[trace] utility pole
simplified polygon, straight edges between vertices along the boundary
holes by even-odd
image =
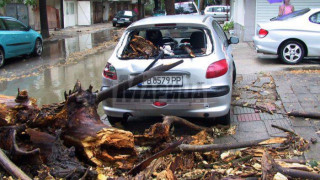
[[[43,38],[48,38],[49,36],[48,20],[47,17],[46,0],[39,0],[39,5],[40,17],[41,33]]]

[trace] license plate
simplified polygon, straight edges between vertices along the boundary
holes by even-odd
[[[183,86],[183,76],[156,76],[152,78],[147,80],[142,83],[141,83],[137,86],[141,86],[158,87],[164,87],[168,86],[179,87]]]

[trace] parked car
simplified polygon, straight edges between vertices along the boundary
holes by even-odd
[[[214,5],[216,6],[207,6],[205,9],[204,13],[205,15],[209,15],[211,16],[217,21],[221,22],[228,21],[230,17],[230,6]]]
[[[159,10],[155,10],[153,14],[153,16],[165,16],[166,15],[166,11],[161,9],[157,9]]]
[[[161,75],[148,80],[119,94],[103,102],[103,108],[110,122],[125,121],[130,116],[140,117],[149,116],[174,115],[185,117],[198,117],[216,121],[227,125],[230,121],[230,108],[232,88],[236,75],[236,70],[231,51],[231,44],[239,43],[239,39],[234,37],[228,39],[220,25],[211,17],[207,17],[198,15],[174,15],[172,16],[163,16],[146,18],[136,22],[127,28],[115,49],[104,69],[102,75],[103,80],[101,90],[109,89],[108,88],[143,72],[154,60],[158,54],[148,58],[142,54],[134,56],[128,55],[134,52],[131,42],[135,43],[140,41],[130,41],[134,38],[141,37],[148,40],[158,47],[162,46],[166,49],[172,50],[172,52],[166,54],[156,62],[155,66],[166,63],[172,63],[177,61],[183,59],[184,63],[166,72]],[[186,45],[195,53],[193,58],[186,49]]]
[[[284,63],[291,64],[295,64],[301,62],[304,57],[315,57],[320,56],[320,8],[311,9],[307,8],[292,13],[284,16],[273,18],[270,22],[262,23],[258,24],[256,34],[253,39],[257,52],[268,54],[277,54],[281,59]]]
[[[118,11],[116,15],[113,19],[112,21],[113,25],[113,26],[120,25],[130,25],[132,23],[137,20],[137,16],[135,12],[134,11],[126,10],[120,10],[122,11]]]
[[[10,58],[22,55],[28,54],[32,54],[38,56],[42,54],[43,47],[42,42],[42,36],[37,32],[33,30],[28,26],[25,25],[16,19],[10,17],[6,17],[0,16],[0,67],[4,65],[5,61]]]
[[[179,0],[181,1],[176,1],[174,5],[175,5],[175,14],[188,14],[199,15],[200,13],[198,8],[194,1],[186,0]]]

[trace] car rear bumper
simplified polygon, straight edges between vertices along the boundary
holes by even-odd
[[[124,117],[128,115],[139,117],[150,116],[173,115],[187,117],[218,117],[226,115],[229,112],[231,100],[231,90],[229,86],[215,86],[208,89],[194,90],[152,91],[128,90],[121,94],[118,94],[117,98],[113,98],[103,101],[103,109],[108,116],[119,117]],[[153,104],[156,101],[164,102],[167,104],[160,107]]]
[[[255,48],[258,53],[271,54],[278,54],[279,41],[275,41],[267,37],[261,38],[257,37],[259,36],[254,36],[253,39]]]

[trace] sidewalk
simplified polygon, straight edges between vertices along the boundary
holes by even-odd
[[[45,41],[52,41],[69,38],[78,36],[82,34],[92,33],[105,30],[108,29],[113,29],[115,28],[111,25],[113,24],[109,22],[107,23],[103,23],[95,24],[88,26],[78,26],[68,27],[63,29],[55,30],[50,30],[50,37],[44,40]]]
[[[307,160],[320,160],[320,155],[317,150],[320,148],[320,143],[313,144],[309,141],[312,139],[320,142],[320,139],[316,132],[320,130],[320,121],[311,119],[289,117],[285,114],[292,110],[319,111],[320,107],[320,71],[317,70],[310,73],[302,71],[283,72],[279,73],[277,72],[270,74],[257,74],[241,75],[237,77],[237,81],[234,87],[233,98],[232,102],[233,106],[232,124],[237,126],[236,134],[222,137],[216,140],[215,143],[238,142],[261,139],[265,138],[287,136],[284,132],[275,128],[271,127],[272,124],[280,126],[295,132],[310,142],[310,146],[310,150],[305,152],[302,157]]]

